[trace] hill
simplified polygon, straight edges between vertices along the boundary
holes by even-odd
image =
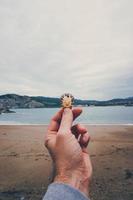
[[[3,112],[10,112],[10,109],[19,108],[42,108],[55,107],[59,107],[60,105],[60,99],[58,98],[47,97],[39,96],[25,96],[14,94],[6,94],[4,95],[0,95],[0,114]],[[75,99],[74,104],[75,106],[79,105],[84,106],[116,106],[120,105],[127,106],[133,106],[133,97],[129,97],[127,98],[119,98],[105,101],[89,100],[85,100]]]

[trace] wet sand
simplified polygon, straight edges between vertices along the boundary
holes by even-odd
[[[17,125],[11,126],[1,125],[0,128],[0,200],[18,200],[16,199],[25,200],[31,200],[42,199],[43,196],[50,181],[50,177],[52,169],[52,163],[48,153],[46,149],[43,144],[44,142],[44,135],[46,131],[46,126],[34,125],[36,126],[15,126]],[[94,170],[93,178],[91,186],[91,199],[94,200],[113,200],[111,199],[120,200],[133,200],[133,187],[132,189],[133,181],[133,126],[101,125],[90,125],[87,126],[91,136],[91,141],[88,150],[91,156],[93,166]]]

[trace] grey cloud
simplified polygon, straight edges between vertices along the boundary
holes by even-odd
[[[19,0],[1,0],[0,3],[0,87],[0,94],[9,92],[31,95],[60,96],[64,92],[69,91],[79,98],[106,99],[115,97],[132,96],[133,93],[131,85],[133,85],[133,46],[132,42],[133,28],[133,17],[132,8],[133,4],[132,0],[109,1],[103,0],[96,0],[92,1],[88,0],[83,1],[79,0],[56,0],[58,1],[51,0],[47,1]]]

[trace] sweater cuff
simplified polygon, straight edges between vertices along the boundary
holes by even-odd
[[[89,200],[84,194],[75,188],[67,184],[61,183],[53,183],[51,184],[50,184],[46,193],[43,199],[44,200],[75,200],[73,199],[80,200]]]

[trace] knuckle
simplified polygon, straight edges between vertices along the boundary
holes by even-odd
[[[67,135],[63,132],[59,132],[57,136],[57,138],[61,139],[65,138],[65,135]]]
[[[61,142],[67,141],[69,138],[69,134],[64,132],[62,132],[57,135],[57,140]]]
[[[89,141],[91,138],[90,134],[87,132],[87,134],[86,134],[88,138]]]
[[[44,146],[47,147],[48,147],[48,141],[47,137],[44,141]]]
[[[44,142],[44,146],[48,148],[48,143],[49,141],[48,132],[45,136]]]

